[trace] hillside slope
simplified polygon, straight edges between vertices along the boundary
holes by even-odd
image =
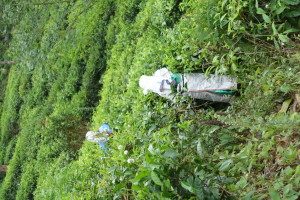
[[[273,1],[155,0],[50,1],[46,2],[38,0],[30,2],[16,1],[2,1],[1,38],[5,38],[1,51],[0,59],[14,61],[18,64],[2,66],[1,82],[0,163],[9,165],[7,173],[1,180],[0,199],[205,199],[296,199],[300,197],[299,132],[300,34],[299,1],[287,0]],[[173,103],[154,94],[144,95],[138,85],[139,76],[148,75],[165,66],[174,73],[195,72],[223,74],[235,76],[241,85],[240,95],[230,104],[223,104],[179,98]],[[116,130],[108,145],[110,150],[107,155],[97,145],[83,140],[87,130],[95,130],[106,121]]]

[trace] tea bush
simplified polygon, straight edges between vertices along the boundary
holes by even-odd
[[[53,1],[45,2],[37,0],[33,2],[13,1],[3,1],[0,9],[3,13],[1,23],[1,59],[19,61],[14,65],[5,67],[0,76],[1,86],[0,163],[10,165],[5,177],[1,177],[0,199],[206,199],[299,199],[299,93],[299,2],[290,0],[268,1],[162,0],[104,0],[99,2],[78,0],[74,1]],[[241,85],[238,97],[230,104],[224,104],[194,100],[177,96],[175,101],[170,101],[153,94],[144,95],[138,84],[141,75],[150,75],[162,67],[178,73],[195,72],[234,75]],[[87,130],[96,130],[106,121],[115,131],[107,146],[111,150],[105,155],[97,145],[83,140]]]

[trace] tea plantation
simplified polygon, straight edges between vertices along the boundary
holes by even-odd
[[[1,0],[0,7],[0,165],[8,165],[8,171],[0,173],[0,199],[7,200],[39,199],[43,200],[98,199],[159,199],[163,200],[184,199],[216,200],[221,199],[252,199],[295,200],[300,198],[300,25],[300,0],[294,0],[85,0],[33,0],[29,1],[15,0]],[[175,73],[199,72],[209,74],[229,75],[236,77],[241,87],[234,101],[229,104],[189,99],[177,96],[175,101],[170,101],[159,96],[155,93],[144,95],[138,83],[141,75],[151,75],[158,69],[164,67]],[[89,130],[95,131],[106,121],[115,131],[107,146],[110,150],[106,155],[97,144],[85,140],[85,133]]]

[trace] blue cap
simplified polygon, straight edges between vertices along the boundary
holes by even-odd
[[[110,127],[107,123],[105,123],[101,125],[98,131],[101,133],[105,132],[110,133],[112,133],[112,131]]]

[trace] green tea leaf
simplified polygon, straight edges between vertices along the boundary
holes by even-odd
[[[273,34],[276,35],[278,34],[278,32],[275,26],[275,23],[273,21],[272,26]]]
[[[280,200],[280,196],[278,192],[273,188],[269,189],[269,194],[272,200]]]
[[[265,14],[266,13],[263,9],[259,8],[257,8],[257,14]]]
[[[245,188],[247,184],[247,179],[243,176],[236,184],[235,186],[238,188]]]
[[[284,42],[288,42],[289,40],[289,38],[285,35],[279,34],[278,36],[281,41]]]
[[[297,32],[300,32],[300,29],[294,28],[290,28],[292,29],[289,29],[283,32],[285,34]]]
[[[152,144],[150,144],[148,148],[148,149],[151,154],[155,154],[155,152]]]
[[[126,184],[127,183],[122,182],[124,183],[120,183],[115,186],[113,192],[117,192],[123,188]]]
[[[163,184],[156,172],[152,171],[151,174],[151,178],[155,184],[162,186]]]
[[[262,14],[263,18],[266,23],[271,23],[271,20],[269,16],[265,14]]]
[[[174,158],[180,155],[179,153],[173,150],[169,149],[167,150],[166,151],[163,155],[164,157],[169,158]]]
[[[299,0],[283,0],[283,2],[287,5],[299,5],[300,4]]]
[[[286,113],[288,109],[290,104],[292,101],[292,99],[289,99],[284,101],[282,106],[279,112],[277,113]]]
[[[197,147],[197,153],[201,158],[203,156],[203,152],[201,142],[202,141],[198,140]]]
[[[185,189],[192,193],[195,193],[195,191],[192,185],[186,182],[181,182],[181,186]]]
[[[141,171],[143,172],[139,172],[136,176],[131,182],[134,184],[138,184],[140,180],[148,176],[150,176],[150,172],[146,171]]]
[[[232,162],[232,159],[229,159],[224,162],[222,164],[219,169],[219,171],[223,171],[227,170]]]
[[[283,7],[281,7],[277,9],[276,9],[275,13],[278,15],[282,13],[287,7],[281,6]]]
[[[287,17],[296,17],[300,16],[300,6],[297,10],[291,11],[286,14]]]
[[[204,200],[205,198],[205,196],[203,190],[203,186],[202,186],[203,184],[199,178],[195,178],[193,186],[197,197],[199,200]]]

